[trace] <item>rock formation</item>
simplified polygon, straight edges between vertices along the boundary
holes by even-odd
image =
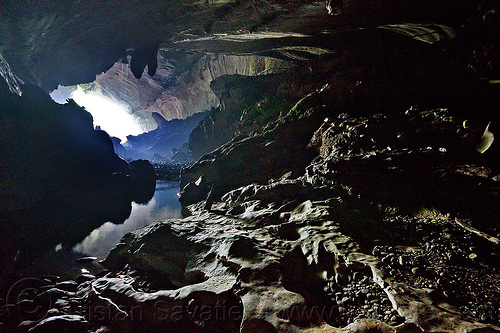
[[[171,51],[160,49],[157,56],[158,60],[158,68],[155,75],[151,77],[147,75],[136,79],[128,65],[120,61],[116,63],[105,73],[97,75],[96,80],[91,83],[80,84],[72,89],[81,89],[86,93],[101,95],[114,100],[124,102],[129,106],[129,111],[144,131],[150,131],[157,128],[157,124],[153,117],[157,113],[167,120],[178,119],[184,119],[196,113],[206,111],[219,106],[220,101],[210,87],[210,83],[215,79],[224,75],[234,75],[255,76],[283,72],[292,65],[288,62],[268,57],[253,55],[232,55],[196,53],[190,54],[179,51]]]
[[[495,166],[474,152],[474,144],[482,133],[474,127],[463,128],[463,120],[445,109],[417,111],[413,109],[387,115],[354,116],[346,114],[331,115],[332,104],[315,104],[318,99],[327,100],[333,88],[325,87],[302,100],[294,109],[294,116],[280,122],[274,131],[262,134],[262,140],[234,139],[221,154],[238,159],[243,154],[251,159],[262,152],[263,143],[276,141],[280,127],[303,128],[303,120],[330,113],[329,119],[316,124],[307,145],[317,153],[316,159],[308,160],[303,174],[289,172],[280,178],[235,188],[221,196],[214,195],[209,208],[204,201],[185,207],[191,216],[161,222],[135,231],[125,236],[102,264],[110,270],[99,277],[79,277],[79,283],[65,283],[28,281],[38,294],[35,300],[45,319],[27,321],[28,313],[19,305],[13,307],[24,321],[22,327],[38,329],[54,321],[58,330],[76,326],[83,332],[89,327],[128,332],[184,331],[199,332],[393,332],[499,332],[498,299],[499,252],[498,223],[483,224],[486,215],[490,221],[498,221],[498,184],[488,178]],[[54,297],[47,303],[42,296],[45,289]],[[247,150],[232,148],[239,141],[245,142]],[[218,163],[219,157],[203,163]],[[479,205],[481,209],[476,216],[473,209]],[[63,291],[64,286],[71,286],[72,291]]]
[[[136,136],[128,135],[127,142],[122,145],[117,137],[113,141],[115,152],[120,156],[127,160],[134,159],[146,159],[152,161],[157,164],[171,162],[174,158],[181,162],[191,160],[186,151],[186,157],[180,158],[179,150],[187,144],[191,132],[207,114],[207,112],[200,112],[184,119],[174,119],[167,121],[157,113],[152,114],[158,125],[156,129]],[[177,158],[173,156],[177,154]]]
[[[109,67],[129,49],[138,50],[159,46],[161,57],[181,60],[201,70],[181,71],[174,81],[184,91],[169,90],[155,101],[171,109],[175,97],[190,105],[202,105],[205,96],[210,115],[192,132],[187,150],[200,159],[182,170],[180,182],[184,218],[165,220],[126,234],[102,263],[105,269],[96,275],[26,278],[6,273],[2,275],[1,294],[7,305],[0,309],[1,328],[11,331],[152,332],[401,332],[500,332],[500,242],[498,112],[500,97],[498,81],[498,2],[405,1],[214,1],[153,2],[132,12],[135,1],[114,8],[109,1],[84,3],[68,10],[74,17],[46,3],[31,7],[13,6],[4,24],[12,36],[23,35],[29,50],[13,61],[14,55],[21,47],[16,40],[5,38],[3,54],[21,80],[37,83],[49,91],[58,83],[93,81],[93,75]],[[127,165],[110,154],[111,142],[85,126],[80,128],[102,145],[91,145],[108,163],[89,158],[87,172],[106,169],[107,174]],[[21,139],[23,155],[38,157],[30,142],[56,139],[65,147],[64,133],[52,138]],[[10,130],[6,138],[31,134],[49,115],[32,113],[37,118],[21,131]],[[96,30],[104,47],[93,55],[84,54]],[[229,67],[252,67],[256,56],[277,59],[253,69],[231,72]],[[208,69],[220,59],[235,61],[216,75]],[[121,19],[96,25],[107,7]],[[16,103],[23,101],[3,83],[2,94]],[[70,103],[67,107],[85,123],[90,123],[87,115]],[[65,36],[60,27],[65,19],[78,25]],[[46,145],[62,164],[79,158],[59,159],[57,145]],[[78,135],[69,116],[58,127],[69,126],[70,135]],[[145,161],[127,167],[152,171]],[[9,115],[2,99],[2,122]],[[151,65],[152,61],[139,61],[138,69]],[[112,185],[121,186],[124,170]],[[52,54],[46,51],[64,36]],[[66,65],[54,69],[54,58]],[[202,87],[190,97],[188,88]],[[15,148],[0,151],[8,157]],[[141,182],[137,172],[129,177]]]
[[[63,105],[55,104],[43,90],[30,84],[20,86],[21,96],[9,92],[7,85],[2,80],[0,88],[1,107],[0,140],[1,162],[0,210],[2,234],[1,265],[4,269],[15,259],[19,263],[31,260],[60,244],[70,246],[80,241],[91,231],[106,221],[122,222],[130,215],[131,201],[144,202],[152,197],[155,186],[155,177],[153,168],[148,161],[136,161],[129,165],[114,153],[112,141],[104,131],[94,130],[91,115],[71,100]],[[18,250],[22,257],[15,255]]]

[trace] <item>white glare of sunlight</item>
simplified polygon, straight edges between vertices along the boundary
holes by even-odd
[[[125,107],[101,95],[93,94],[88,94],[78,88],[72,93],[72,97],[78,105],[83,106],[88,112],[92,114],[94,121],[94,126],[99,126],[111,136],[117,137],[121,139],[122,143],[127,141],[127,135],[137,135],[143,133],[138,124],[134,121],[133,116],[126,111]]]

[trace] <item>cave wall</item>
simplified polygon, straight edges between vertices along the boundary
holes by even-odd
[[[220,103],[219,99],[210,88],[210,83],[219,76],[236,74],[251,76],[283,72],[293,65],[286,61],[273,58],[255,55],[230,55],[206,53],[191,53],[170,51],[160,49],[157,55],[158,67],[154,76],[144,75],[138,80],[130,71],[129,64],[122,61],[117,62],[106,72],[98,75],[93,83],[79,84],[78,88],[89,94],[98,94],[121,102],[126,101],[130,112],[144,131],[154,130],[158,125],[151,114],[157,113],[167,120],[176,119],[184,119],[191,115],[218,107]]]
[[[57,104],[40,88],[30,84],[21,85],[22,96],[10,92],[6,81],[0,80],[0,178],[1,262],[2,267],[16,261],[20,263],[36,258],[53,249],[56,245],[71,246],[82,240],[86,235],[106,221],[123,222],[130,214],[132,201],[143,203],[152,198],[155,188],[154,168],[146,161],[127,163],[114,153],[112,141],[106,132],[94,129],[92,116],[72,100],[63,105]]]
[[[137,0],[122,2],[113,0],[101,1],[35,1],[21,2],[10,0],[0,4],[0,14],[2,18],[1,45],[2,53],[19,77],[25,81],[33,83],[49,91],[60,85],[72,85],[93,81],[96,75],[112,67],[116,61],[126,55],[127,49],[144,50],[160,46],[169,49],[192,49],[188,42],[198,40],[197,50],[207,50],[207,45],[215,39],[232,35],[245,35],[248,41],[256,38],[250,35],[256,33],[267,38],[282,36],[314,35],[335,30],[345,30],[361,27],[366,28],[390,23],[413,22],[439,22],[458,27],[482,1],[474,0],[463,1],[458,4],[452,1],[418,1],[400,0],[388,2],[355,0],[343,1],[332,16],[331,1],[264,1],[258,2],[224,1],[152,1],[147,3]],[[219,44],[219,53],[243,53],[246,47],[244,43],[237,43],[230,48]]]

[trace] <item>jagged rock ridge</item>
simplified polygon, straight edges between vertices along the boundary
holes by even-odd
[[[156,129],[136,136],[128,135],[126,143],[121,144],[119,138],[113,138],[113,143],[115,151],[118,155],[127,160],[132,159],[145,159],[159,163],[171,162],[172,160],[185,161],[190,159],[186,151],[184,158],[180,156],[188,142],[189,136],[192,131],[208,113],[206,112],[200,112],[183,119],[174,119],[167,122],[160,114],[154,113],[153,116],[158,125]]]
[[[158,53],[158,68],[155,75],[151,77],[147,75],[138,80],[132,74],[128,65],[122,62],[118,62],[105,73],[98,75],[95,81],[91,83],[78,85],[78,89],[90,94],[99,94],[118,101],[125,101],[129,106],[128,112],[132,114],[144,131],[155,130],[157,125],[151,114],[157,113],[167,120],[186,118],[191,115],[218,107],[219,100],[210,87],[210,83],[219,76],[236,74],[251,76],[282,72],[292,65],[288,62],[267,57],[250,55],[246,56],[207,54],[199,53],[189,54],[164,50],[160,49]]]

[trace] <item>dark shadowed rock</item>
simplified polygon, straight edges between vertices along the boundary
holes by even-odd
[[[156,46],[147,46],[138,48],[132,51],[131,56],[130,65],[130,69],[136,78],[140,79],[145,68],[148,67],[148,73],[150,76],[154,76],[156,72],[157,68],[157,57],[156,57],[158,49]]]
[[[253,240],[247,237],[238,237],[233,240],[228,252],[229,256],[240,257],[250,259],[255,257],[257,254],[257,250],[256,245]]]
[[[28,332],[39,333],[59,332],[64,333],[82,333],[86,332],[90,325],[84,317],[76,315],[62,315],[48,318],[43,320],[35,326],[29,329]]]
[[[68,281],[62,281],[55,284],[55,287],[61,290],[72,292],[75,292],[77,288],[78,284],[76,281],[70,280],[66,280]]]
[[[278,49],[282,41],[273,40],[273,34],[279,33],[293,37],[295,32],[305,35],[317,35],[326,31],[347,30],[359,27],[372,27],[395,22],[444,22],[458,26],[470,16],[476,2],[472,0],[464,1],[458,5],[451,1],[436,2],[428,0],[418,2],[399,0],[389,3],[381,3],[374,1],[340,1],[296,2],[270,1],[260,4],[258,8],[247,2],[228,3],[223,1],[196,4],[190,1],[155,1],[139,5],[135,2],[125,3],[118,6],[112,1],[69,3],[59,0],[49,3],[34,3],[28,7],[15,2],[9,3],[8,10],[2,10],[2,27],[3,53],[21,79],[39,84],[46,90],[55,89],[58,84],[67,85],[93,81],[95,75],[109,69],[130,47],[139,50],[134,66],[134,75],[140,77],[146,65],[154,73],[148,50],[144,45],[146,41],[154,45],[161,43],[166,48],[180,48],[217,51],[247,53],[251,51],[260,52]],[[256,36],[251,36],[250,49],[238,42],[206,38],[230,33],[241,34],[262,33],[262,39],[252,43]],[[121,17],[118,21],[110,21],[108,17]],[[21,40],[30,41],[29,47],[25,47]],[[290,49],[284,49],[283,53],[290,54]]]
[[[154,168],[149,161],[145,160],[137,160],[129,163],[129,173],[131,181],[132,189],[131,199],[136,202],[142,204],[146,203],[153,197],[155,190],[155,185],[156,177]]]
[[[102,263],[106,268],[113,270],[119,269],[127,265],[131,268],[142,272],[151,274],[157,277],[162,276],[164,277],[156,281],[151,281],[155,285],[161,286],[165,288],[180,287],[193,282],[185,273],[195,253],[201,252],[204,248],[203,244],[197,244],[181,237],[165,223],[151,226],[150,230],[143,230],[138,233],[132,232],[126,235],[118,245],[112,250],[110,254]]]
[[[54,103],[45,92],[32,85],[24,85],[22,96],[2,91],[0,148],[2,152],[0,167],[2,178],[0,212],[2,222],[2,251],[4,261],[8,261],[20,249],[21,258],[41,255],[58,245],[71,246],[80,241],[91,231],[106,221],[123,222],[130,214],[132,200],[145,202],[152,197],[155,187],[155,173],[153,167],[146,161],[129,164],[114,153],[112,142],[106,132],[93,129],[93,120],[90,114],[70,100],[67,104],[61,105]]]
[[[202,179],[209,189],[212,183],[216,185],[214,193],[215,198],[219,198],[229,191],[249,183],[265,184],[272,179],[276,179],[290,172],[294,174],[303,174],[305,168],[314,155],[314,151],[308,148],[309,139],[321,121],[317,115],[310,117],[306,116],[301,119],[295,119],[278,124],[260,133],[249,136],[239,136],[209,154],[205,155],[196,163],[182,170],[180,186],[183,190],[180,197],[181,203],[193,203],[205,199],[208,191],[201,191],[197,194],[199,187],[192,186],[198,179]],[[308,109],[302,101],[297,104],[296,110],[301,109],[303,113]],[[186,201],[182,196],[191,198]],[[309,97],[304,100],[311,99],[315,97]],[[327,94],[326,90],[323,94]]]
[[[196,203],[204,199],[206,199],[209,193],[214,193],[214,191],[211,191],[215,184],[207,182],[206,177],[201,175],[196,181],[187,183],[184,187],[181,186],[182,189],[181,194],[179,201],[184,205],[188,205]]]

